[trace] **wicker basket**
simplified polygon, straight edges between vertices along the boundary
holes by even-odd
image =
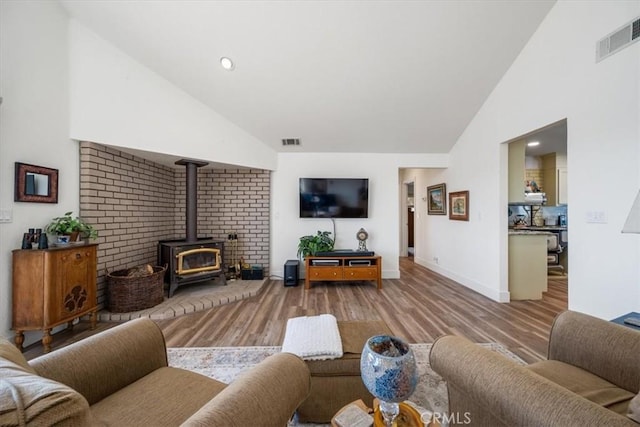
[[[107,273],[108,307],[109,311],[114,313],[133,312],[153,307],[164,301],[164,275],[167,267],[153,266],[154,273],[147,276],[139,277],[127,277],[128,269]]]

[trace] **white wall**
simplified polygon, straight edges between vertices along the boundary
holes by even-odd
[[[0,224],[0,335],[11,338],[11,250],[20,248],[22,235],[28,228],[43,227],[54,217],[72,210],[77,214],[79,193],[79,156],[77,143],[69,139],[69,119],[67,21],[65,13],[57,2],[46,1],[16,2],[1,1],[0,6],[0,96],[4,97],[0,109],[0,208],[12,210],[13,222]],[[57,204],[13,202],[14,174],[14,162],[22,162],[52,168],[59,170],[59,196]],[[34,339],[28,334],[27,341]]]
[[[447,236],[437,243],[441,249],[440,265],[452,276],[492,289],[501,296],[506,295],[507,238],[506,207],[506,149],[501,143],[564,118],[568,120],[569,219],[569,308],[605,318],[612,318],[639,308],[640,280],[638,265],[640,258],[640,236],[619,233],[640,182],[640,132],[638,127],[640,64],[640,43],[636,43],[600,63],[595,64],[595,42],[640,14],[640,2],[560,2],[556,4],[520,55],[465,131],[450,154],[450,168],[441,176],[449,191],[469,188],[471,217],[468,223],[445,222],[440,231]],[[587,211],[603,211],[607,218],[607,224],[589,224],[585,218]]]
[[[111,45],[73,19],[70,24],[71,106],[71,137],[77,140],[84,140],[117,146],[254,168],[270,170],[275,168],[277,160],[275,150],[236,126],[209,108]]]
[[[428,215],[428,202],[422,198],[427,197],[427,187],[445,182],[441,178],[446,169],[406,169],[403,174],[406,180],[412,180],[415,184],[415,200],[414,229],[415,245],[414,262],[429,268],[435,271],[441,272],[439,265],[440,259],[439,242],[447,238],[440,234],[443,224],[449,221],[448,214],[442,215]],[[437,264],[434,258],[438,258]],[[444,189],[448,192],[448,187]],[[448,199],[447,201],[447,211],[448,209]]]
[[[437,242],[447,236],[439,236],[438,232],[443,222],[448,221],[448,215],[428,215],[427,210],[427,187],[442,183],[440,177],[445,169],[439,168],[409,168],[401,170],[400,182],[414,182],[414,201],[415,205],[414,218],[414,262],[429,268],[435,271],[440,271],[439,263],[439,252]],[[401,232],[404,225],[400,224]],[[437,263],[434,258],[438,258]]]
[[[453,164],[454,158],[450,157],[450,167],[446,169],[419,169],[406,172],[414,175],[416,184],[415,249],[414,261],[419,264],[450,278],[491,299],[504,302],[509,301],[508,290],[499,286],[499,270],[497,261],[500,251],[499,212],[493,212],[492,206],[498,204],[499,191],[489,187],[490,184],[484,181],[493,171],[498,169],[499,162],[479,147],[471,147],[468,160],[461,168],[461,160],[457,158],[457,167]],[[426,187],[442,183],[446,183],[447,215],[427,215],[427,202],[421,199],[426,195]],[[448,197],[449,192],[469,190],[469,221],[461,221],[449,220],[448,213],[449,208]]]
[[[296,259],[298,241],[301,236],[314,234],[318,231],[333,231],[333,226],[330,219],[299,219],[299,177],[344,177],[369,179],[369,219],[336,219],[336,248],[357,249],[358,243],[355,234],[362,226],[369,232],[368,248],[383,258],[383,278],[399,278],[398,258],[399,254],[399,212],[400,198],[398,182],[398,170],[402,167],[445,167],[448,163],[448,155],[316,153],[311,154],[281,153],[278,156],[278,169],[272,173],[272,204],[271,219],[272,239],[270,272],[275,275],[282,276],[284,263],[287,259]]]

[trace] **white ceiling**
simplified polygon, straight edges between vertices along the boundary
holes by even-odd
[[[322,152],[360,152],[447,153],[553,5],[554,1],[505,1],[159,1],[143,0],[109,1],[62,0],[62,4],[74,18],[131,56],[259,139],[279,151]],[[221,69],[218,59],[226,55],[235,61],[236,69],[231,72]],[[281,138],[302,138],[300,147],[282,147]]]
[[[555,152],[556,153],[567,154],[567,120],[562,120],[558,122],[536,131],[524,137],[527,143],[534,142],[534,141],[539,142],[539,146],[531,147],[527,146],[524,153],[528,156],[536,157]]]

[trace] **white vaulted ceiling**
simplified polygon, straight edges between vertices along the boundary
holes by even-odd
[[[320,152],[417,153],[447,153],[549,11],[555,1],[155,1],[145,0],[101,1],[60,1],[71,16],[126,53],[278,151]],[[222,69],[218,60],[223,56],[232,57],[236,68],[230,72]],[[281,138],[302,138],[300,147],[282,147]]]

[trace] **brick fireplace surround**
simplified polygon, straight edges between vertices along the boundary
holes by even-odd
[[[98,229],[98,303],[103,308],[106,302],[106,273],[143,264],[157,265],[157,241],[165,239],[181,239],[185,237],[185,171],[183,167],[171,168],[96,143],[80,142],[80,216]],[[270,171],[250,169],[202,169],[198,171],[198,235],[225,241],[225,263],[229,263],[232,251],[226,237],[231,231],[238,234],[237,257],[252,265],[263,266],[265,278],[269,273],[269,251]]]

